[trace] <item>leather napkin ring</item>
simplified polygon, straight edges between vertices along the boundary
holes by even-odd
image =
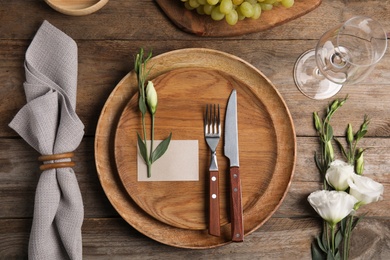
[[[75,163],[71,161],[65,161],[63,162],[55,162],[43,164],[40,166],[40,170],[44,171],[50,169],[63,168],[70,167],[74,167],[75,165]],[[45,162],[46,161],[53,161],[61,159],[69,159],[73,157],[74,155],[73,151],[68,153],[57,154],[49,155],[43,155],[38,157],[38,160],[41,161]]]

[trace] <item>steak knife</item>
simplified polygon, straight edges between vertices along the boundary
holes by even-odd
[[[238,130],[237,115],[237,94],[235,89],[233,89],[230,95],[227,106],[226,110],[225,121],[224,150],[224,154],[230,161],[230,189],[231,232],[233,242],[242,242],[244,238],[243,219],[242,199],[240,175],[239,164]]]

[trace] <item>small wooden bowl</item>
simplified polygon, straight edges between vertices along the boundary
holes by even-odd
[[[64,14],[74,16],[81,16],[90,14],[95,12],[102,8],[108,1],[109,0],[45,0],[46,3],[51,7],[57,11]]]

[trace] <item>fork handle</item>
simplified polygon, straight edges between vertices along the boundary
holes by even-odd
[[[215,236],[220,236],[220,223],[219,192],[219,171],[209,171],[209,234]]]
[[[240,174],[239,167],[230,167],[230,183],[231,188],[230,192],[231,198],[231,233],[233,242],[242,242],[244,238],[243,219],[242,198],[241,187]]]

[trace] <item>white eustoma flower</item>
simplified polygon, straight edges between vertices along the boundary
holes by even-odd
[[[344,191],[349,187],[348,182],[348,181],[353,175],[357,175],[354,172],[354,167],[351,165],[343,161],[339,160],[334,160],[330,165],[330,166],[327,171],[325,177],[327,182],[335,189],[339,191]]]
[[[308,196],[308,200],[311,205],[318,214],[333,227],[339,222],[347,216],[353,211],[354,206],[358,201],[355,197],[343,191],[336,191],[320,190],[312,193]]]
[[[368,177],[363,176],[355,174],[348,182],[350,187],[350,189],[349,193],[357,199],[362,205],[372,203],[370,202],[375,202],[381,199],[384,191],[384,186]]]
[[[158,100],[157,95],[157,93],[154,87],[154,85],[152,81],[148,81],[148,83],[146,89],[146,97],[147,103],[151,113],[154,114],[155,114],[157,107]]]

